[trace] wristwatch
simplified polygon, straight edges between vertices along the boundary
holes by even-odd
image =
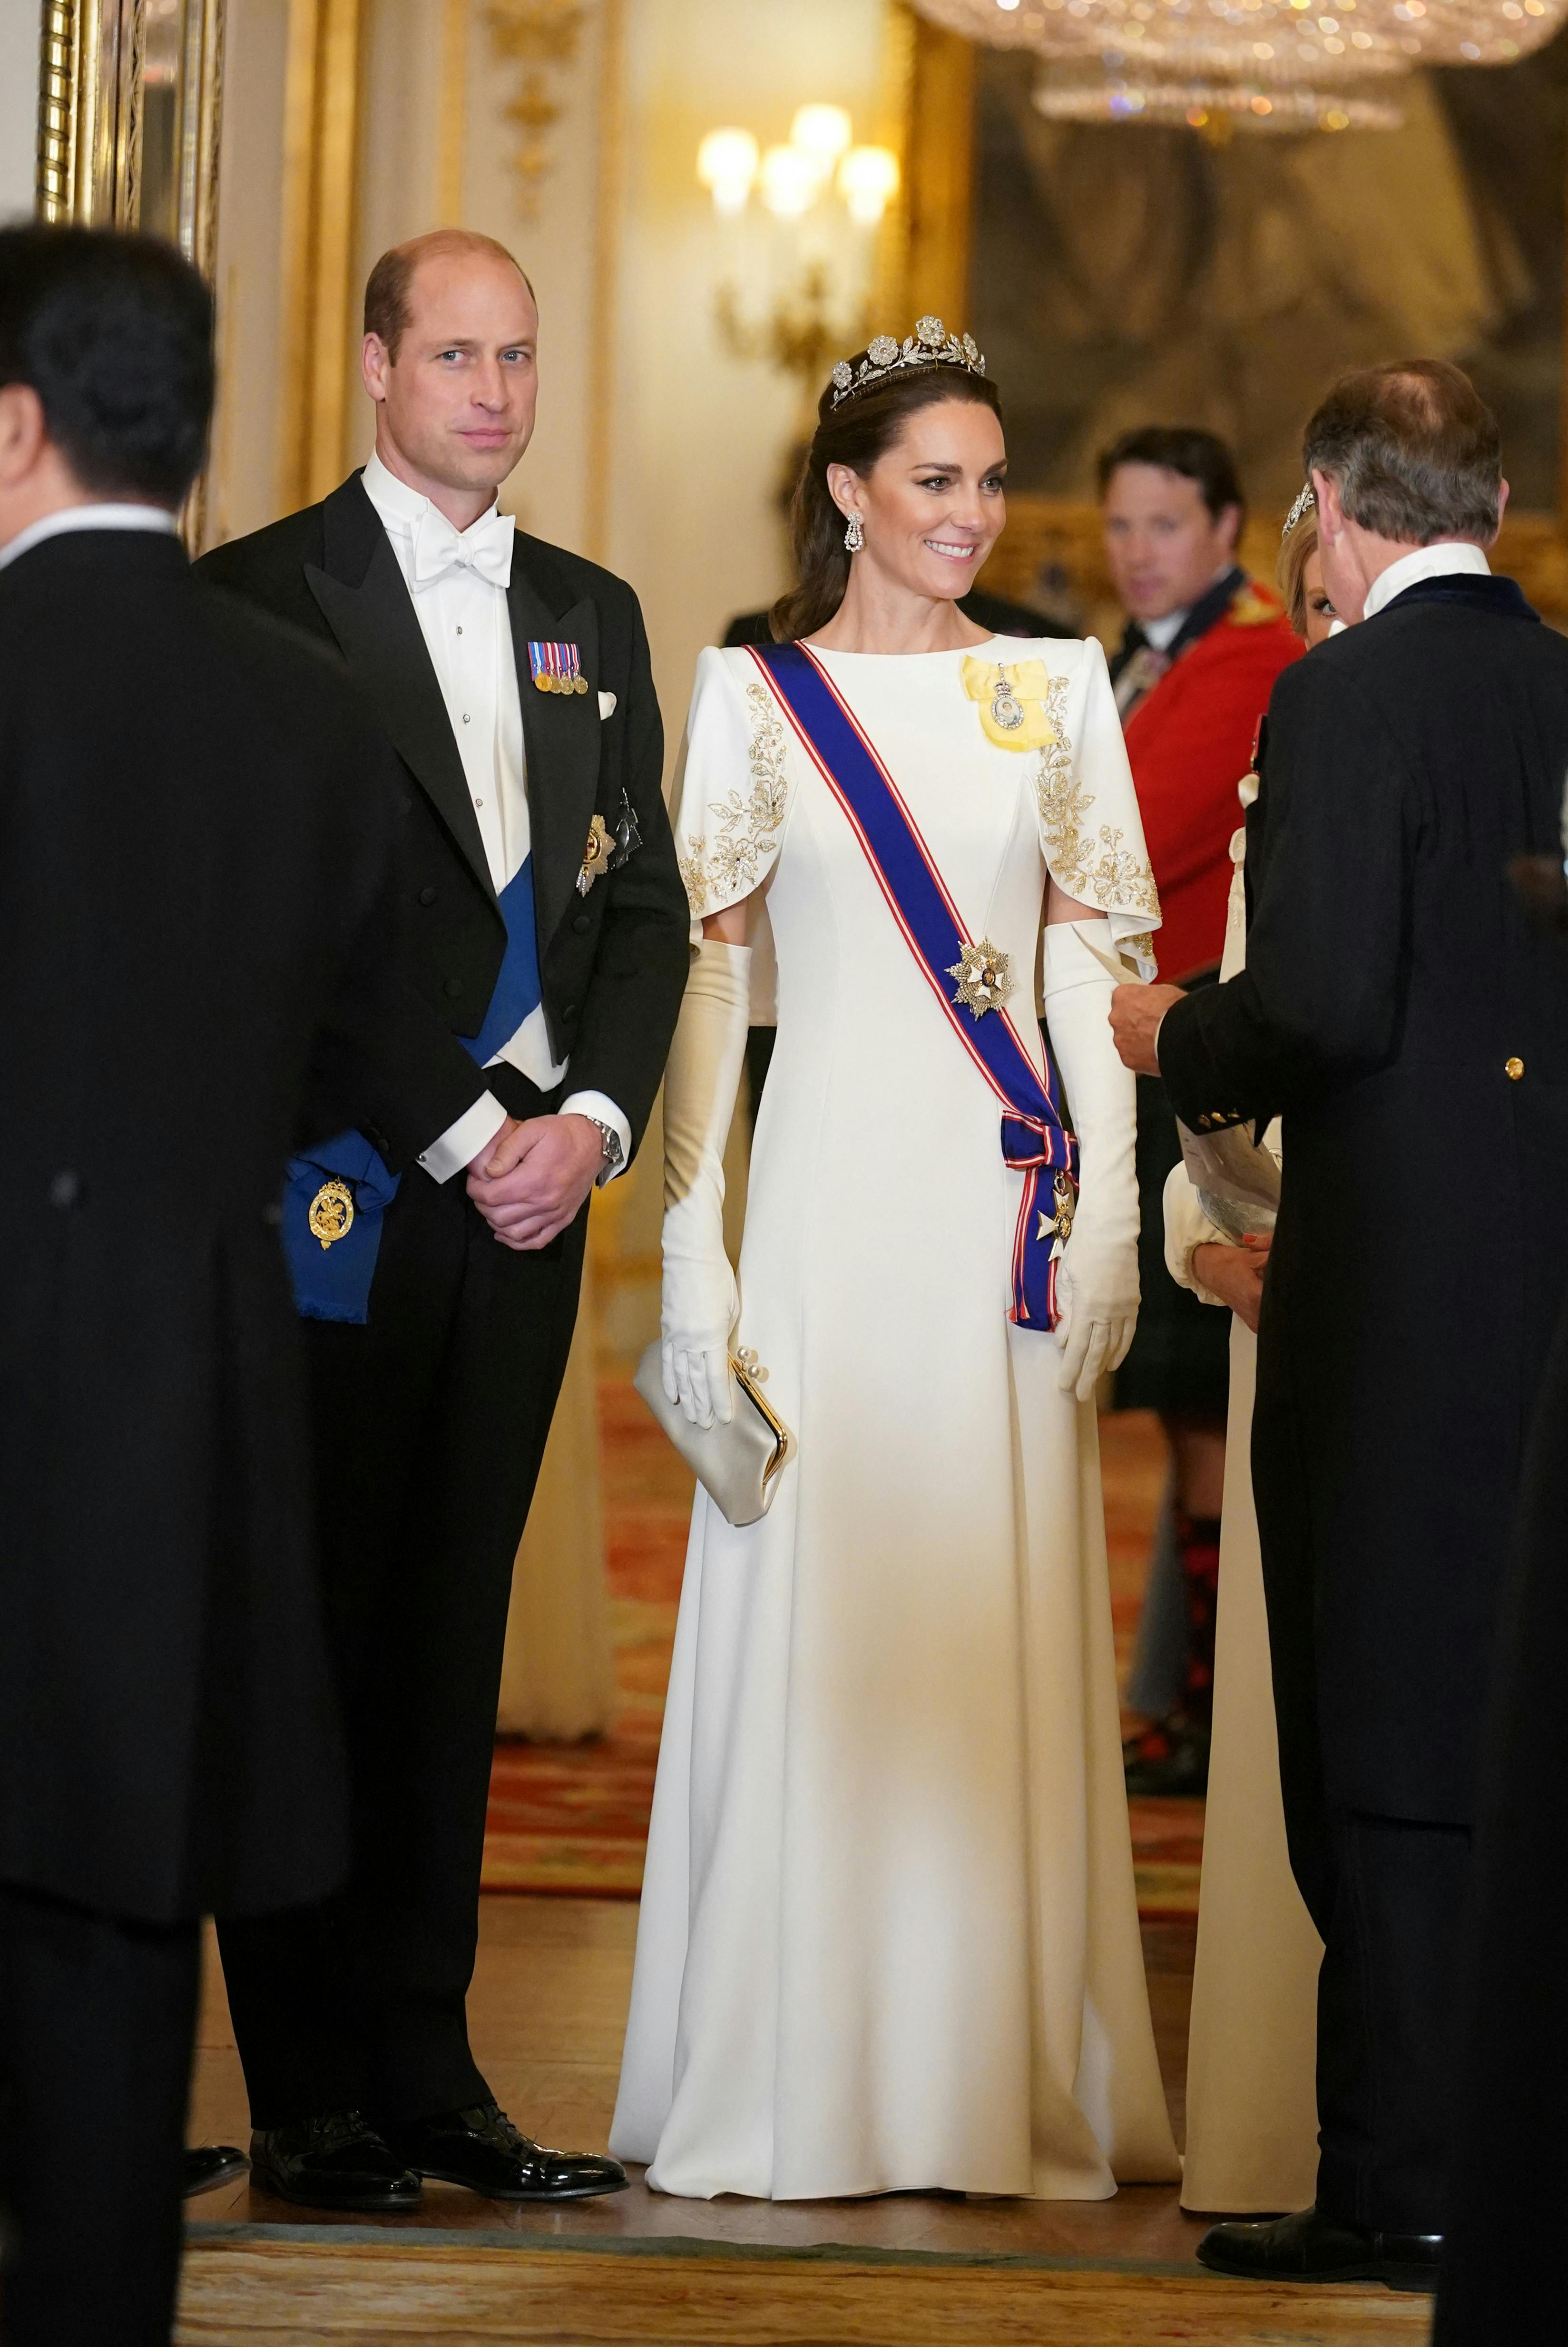
[[[620,1168],[624,1161],[624,1153],[620,1137],[618,1132],[604,1121],[590,1115],[586,1119],[600,1133],[604,1159],[604,1166],[599,1178],[601,1183]]]

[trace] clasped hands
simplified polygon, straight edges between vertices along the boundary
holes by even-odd
[[[508,1117],[497,1135],[471,1163],[466,1180],[467,1193],[500,1243],[516,1251],[538,1251],[571,1224],[605,1166],[603,1135],[591,1119],[574,1113],[547,1115],[522,1122]]]

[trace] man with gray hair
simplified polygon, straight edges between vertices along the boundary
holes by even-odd
[[[1190,998],[1169,987],[1119,990],[1112,1019],[1127,1064],[1163,1075],[1181,1119],[1198,1133],[1285,1116],[1285,1183],[1260,1324],[1254,1467],[1268,1604],[1282,1778],[1293,1868],[1326,1946],[1319,1989],[1319,2166],[1316,2208],[1268,2223],[1214,2227],[1198,2251],[1216,2270],[1266,2279],[1367,2279],[1430,2288],[1444,2233],[1457,1941],[1467,1894],[1480,1730],[1525,1427],[1568,1268],[1568,1006],[1506,875],[1514,856],[1553,850],[1568,751],[1568,645],[1487,562],[1506,497],[1495,421],[1459,368],[1415,360],[1357,373],[1337,384],[1307,425],[1303,456],[1317,501],[1325,586],[1351,629],[1282,675],[1273,693],[1248,829],[1249,934],[1245,973]]]

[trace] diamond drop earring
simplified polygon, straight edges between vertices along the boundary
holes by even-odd
[[[845,534],[845,544],[847,550],[853,554],[862,549],[865,542],[865,536],[862,518],[858,512],[851,512],[847,519]]]

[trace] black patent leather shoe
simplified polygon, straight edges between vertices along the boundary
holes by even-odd
[[[356,2110],[319,2116],[304,2122],[253,2133],[251,2150],[252,2182],[259,2188],[299,2205],[361,2212],[400,2212],[416,2208],[421,2197],[421,2180]]]
[[[1344,2223],[1313,2208],[1266,2222],[1225,2221],[1208,2229],[1195,2251],[1200,2262],[1217,2272],[1255,2280],[1311,2282],[1376,2281],[1398,2290],[1429,2291],[1436,2288],[1443,2236],[1368,2230]]]
[[[237,2147],[227,2145],[210,2145],[187,2148],[184,2153],[183,2190],[185,2198],[192,2198],[240,2180],[248,2173],[250,2163],[245,2154]]]
[[[543,2147],[523,2135],[493,2102],[417,2122],[387,2125],[384,2133],[396,2156],[421,2176],[458,2185],[485,2197],[509,2201],[561,2202],[605,2195],[624,2188],[628,2180],[623,2168],[611,2158],[594,2155],[569,2155]]]

